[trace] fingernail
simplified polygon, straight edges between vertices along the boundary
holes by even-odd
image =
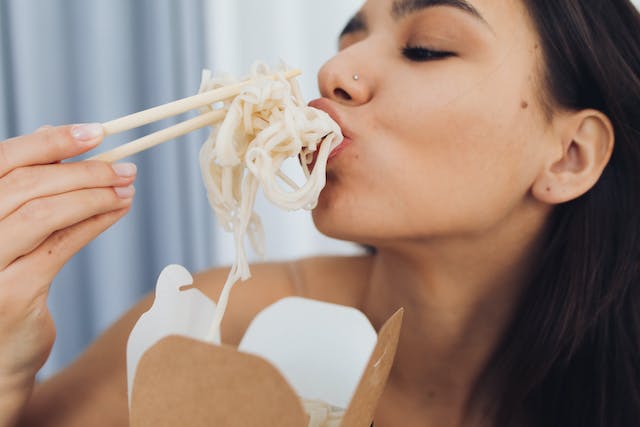
[[[116,187],[115,190],[117,196],[123,199],[127,199],[133,197],[135,193],[135,189],[133,185],[129,185],[131,186],[123,187]]]
[[[95,140],[103,136],[103,126],[99,123],[92,123],[86,124],[74,125],[71,129],[71,136],[78,141],[83,143],[92,142],[98,142]]]
[[[137,174],[137,166],[132,163],[118,163],[112,165],[114,172],[120,177],[131,177]]]

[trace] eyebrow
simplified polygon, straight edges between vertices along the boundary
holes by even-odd
[[[357,32],[366,30],[367,27],[363,12],[361,11],[353,16],[348,22],[344,28],[339,35],[339,39],[349,34]]]
[[[493,32],[492,28],[476,8],[465,0],[397,0],[392,4],[391,15],[395,20],[399,20],[409,15],[431,7],[442,6],[447,6],[456,8],[469,14],[476,19],[480,20],[484,24]],[[340,34],[339,39],[349,34],[367,29],[366,21],[363,13],[360,11],[350,19]]]
[[[396,0],[393,4],[391,14],[394,19],[398,20],[403,18],[410,14],[417,12],[430,7],[441,6],[447,6],[456,8],[461,10],[480,20],[484,23],[488,25],[487,21],[483,17],[476,8],[465,0]]]

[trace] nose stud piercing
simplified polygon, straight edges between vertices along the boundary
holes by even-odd
[[[358,81],[360,78],[358,74],[354,74],[353,76],[353,80],[356,81]]]

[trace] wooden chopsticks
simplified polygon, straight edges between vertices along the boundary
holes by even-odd
[[[185,98],[122,117],[102,124],[105,136],[112,135],[186,112],[201,107],[211,105],[238,95],[244,87],[255,82],[253,78],[239,83],[222,87]],[[198,129],[217,123],[224,119],[226,111],[222,109],[217,109],[156,132],[87,159],[109,162],[117,161]],[[284,78],[288,80],[301,74],[301,70],[291,70],[281,74]],[[274,74],[268,78],[278,78],[280,74]]]

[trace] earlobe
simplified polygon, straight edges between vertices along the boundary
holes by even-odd
[[[550,153],[549,160],[537,178],[532,187],[532,192],[535,198],[542,202],[550,204],[560,204],[578,198],[590,190],[596,183],[602,174],[611,157],[614,144],[614,131],[611,123],[607,116],[596,110],[583,110],[558,119],[558,144],[561,148],[560,157],[557,149]]]

